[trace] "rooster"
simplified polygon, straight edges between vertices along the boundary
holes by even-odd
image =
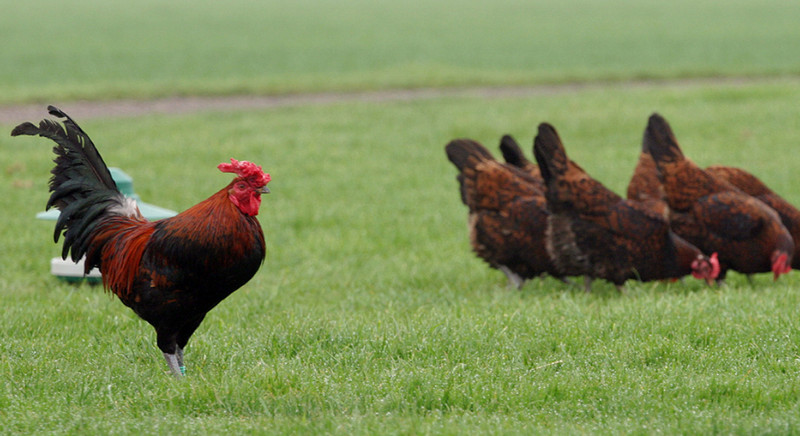
[[[646,281],[679,278],[691,273],[696,278],[711,281],[717,277],[719,267],[715,254],[708,258],[696,247],[673,233],[664,217],[637,203],[625,200],[588,175],[582,168],[568,158],[556,130],[549,124],[541,123],[534,144],[534,154],[547,187],[546,196],[549,212],[546,238],[548,252],[561,273],[565,275],[584,275],[587,293],[591,290],[591,281],[598,277],[616,284],[618,290],[629,278]]]
[[[762,201],[776,211],[780,217],[782,222],[792,236],[795,246],[795,251],[792,260],[791,267],[795,269],[800,268],[800,223],[800,211],[787,201],[768,187],[754,175],[742,169],[728,166],[711,166],[706,168],[706,171],[718,178],[723,179],[744,192]]]
[[[37,135],[54,140],[55,165],[50,182],[51,195],[46,208],[55,206],[61,213],[55,227],[54,241],[64,234],[62,257],[77,261],[85,255],[85,273],[97,266],[102,274],[103,285],[156,330],[157,342],[173,375],[179,378],[186,374],[183,359],[185,346],[208,312],[225,298],[252,278],[265,259],[265,243],[263,233],[257,218],[262,194],[267,193],[270,176],[253,163],[231,159],[231,163],[221,163],[217,169],[237,175],[228,185],[204,201],[173,217],[152,222],[143,218],[134,200],[126,197],[118,190],[104,161],[89,137],[68,115],[53,106],[48,106],[49,114],[63,119],[63,125],[47,118],[36,125],[26,122],[13,129],[11,135]]]
[[[658,114],[653,114],[649,119],[643,138],[643,146],[655,160],[670,210],[670,223],[676,232],[706,252],[718,252],[721,270],[719,280],[724,280],[727,270],[732,269],[748,275],[761,272],[772,272],[775,279],[790,271],[795,247],[791,236],[775,211],[758,199],[746,194],[729,183],[712,175],[684,156],[667,121]]]
[[[479,143],[466,139],[458,139],[450,142],[445,148],[448,158],[457,168],[462,200],[469,210],[468,222],[471,246],[476,254],[493,268],[501,270],[507,276],[510,285],[520,288],[526,280],[547,273],[556,276],[556,271],[546,251],[544,243],[544,233],[547,217],[544,195],[535,180],[517,168],[499,162]]]

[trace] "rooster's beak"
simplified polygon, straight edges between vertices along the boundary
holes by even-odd
[[[270,191],[267,187],[268,186],[264,186],[258,191],[263,194],[267,194],[271,192]]]

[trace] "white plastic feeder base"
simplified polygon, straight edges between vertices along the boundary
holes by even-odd
[[[83,258],[79,261],[77,263],[70,260],[65,260],[57,257],[51,259],[51,273],[60,278],[72,282],[80,281],[85,279],[93,283],[101,281],[101,272],[96,268],[91,269],[88,274],[84,274],[84,260]]]

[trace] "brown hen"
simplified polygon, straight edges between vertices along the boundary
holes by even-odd
[[[790,272],[795,243],[775,211],[764,203],[705,171],[684,156],[670,127],[664,118],[657,114],[652,114],[644,134],[643,146],[652,156],[658,168],[670,210],[670,221],[674,231],[707,253],[718,252],[721,270],[719,280],[724,279],[727,270],[731,269],[747,274],[772,271],[776,280],[781,274]]]
[[[583,275],[586,280],[586,291],[590,291],[591,281],[596,278],[608,280],[619,288],[628,278],[644,281],[678,278],[691,273],[698,278],[714,280],[719,270],[715,258],[709,259],[697,248],[672,232],[667,221],[660,215],[651,211],[637,203],[625,200],[588,175],[581,167],[568,159],[556,130],[549,124],[541,123],[534,144],[534,153],[547,187],[546,198],[550,213],[546,237],[548,252],[561,273],[565,275]]]
[[[458,169],[462,201],[469,207],[468,223],[471,246],[476,254],[493,268],[503,271],[509,279],[509,284],[520,288],[526,280],[547,273],[556,276],[556,271],[547,254],[544,242],[544,235],[547,219],[544,194],[537,186],[536,181],[519,169],[500,163],[479,143],[466,139],[458,139],[450,142],[445,148],[449,159]]]
[[[728,166],[710,166],[705,170],[718,178],[722,178],[747,194],[752,196],[762,201],[776,211],[780,217],[782,222],[791,235],[795,244],[795,251],[792,260],[791,266],[795,269],[800,268],[800,233],[800,211],[787,201],[768,187],[754,175],[742,169]]]

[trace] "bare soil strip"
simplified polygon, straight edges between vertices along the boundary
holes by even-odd
[[[47,104],[53,104],[66,111],[74,118],[84,120],[88,119],[132,117],[153,114],[188,114],[202,112],[277,108],[310,105],[324,105],[348,102],[359,102],[378,103],[456,97],[498,98],[525,97],[571,93],[586,89],[616,88],[620,89],[717,86],[717,85],[742,86],[750,84],[776,82],[781,78],[695,78],[689,79],[575,83],[531,86],[443,88],[400,89],[358,92],[339,92],[281,95],[259,95],[171,97],[149,100],[74,101],[0,106],[0,124],[13,124],[40,119],[45,116]]]

